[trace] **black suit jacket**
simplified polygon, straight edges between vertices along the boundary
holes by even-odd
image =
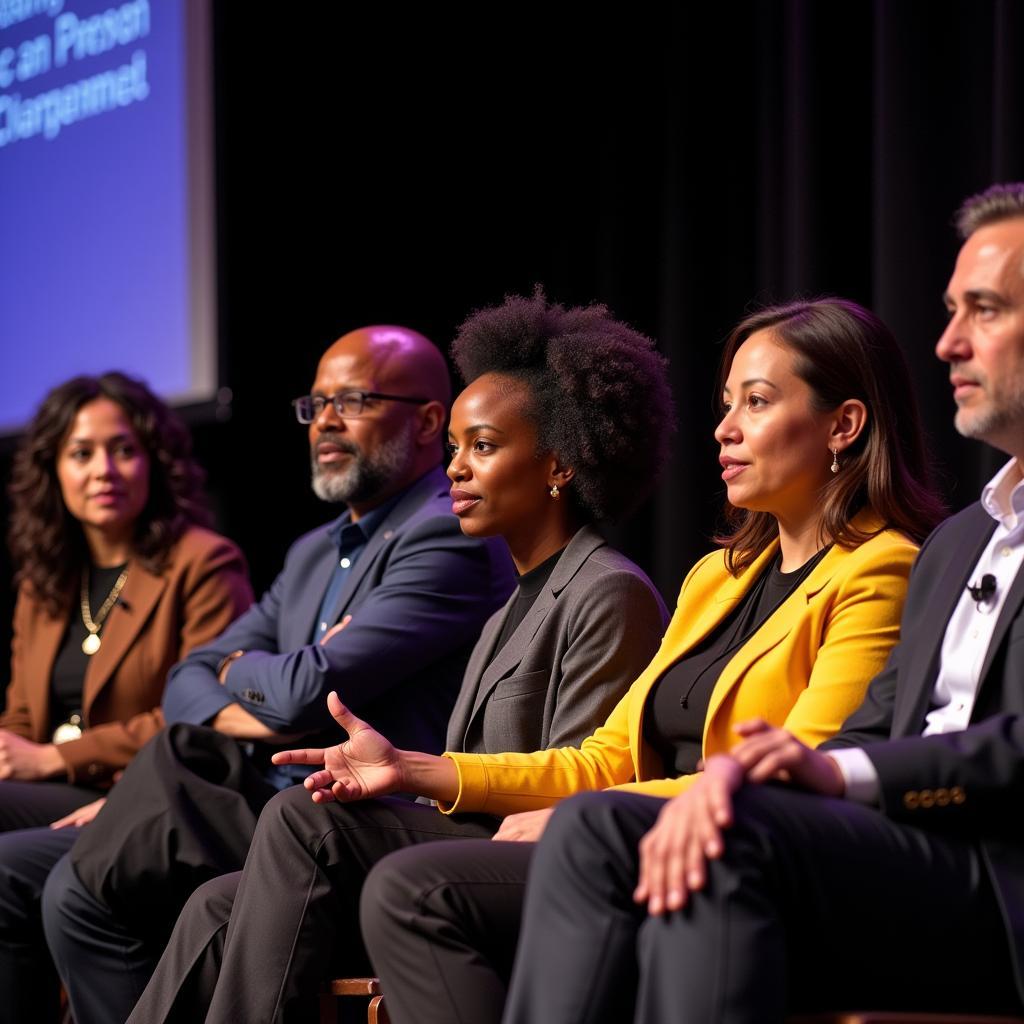
[[[978,841],[1002,910],[1016,958],[1018,986],[1024,998],[1024,812],[1024,718],[1024,571],[1018,573],[1001,611],[983,664],[979,689],[970,724],[964,731],[924,737],[922,733],[940,663],[945,628],[980,556],[995,529],[995,522],[977,503],[939,526],[923,545],[912,572],[901,624],[901,638],[882,672],[871,682],[865,702],[823,748],[863,747],[879,776],[881,810],[893,820]]]

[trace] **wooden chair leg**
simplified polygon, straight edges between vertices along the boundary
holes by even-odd
[[[390,1024],[390,1019],[384,1003],[384,995],[377,995],[371,999],[368,1007],[367,1018],[367,1024]]]

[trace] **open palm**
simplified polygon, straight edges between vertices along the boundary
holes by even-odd
[[[273,755],[275,764],[295,764],[324,765],[323,769],[312,773],[303,783],[317,802],[360,800],[388,794],[401,788],[401,774],[398,753],[389,741],[344,707],[334,691],[328,697],[328,708],[335,719],[350,736],[347,740],[333,747],[283,751]]]

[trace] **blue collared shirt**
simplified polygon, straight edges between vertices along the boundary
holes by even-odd
[[[333,613],[345,582],[356,562],[365,549],[377,528],[381,525],[406,492],[402,492],[363,515],[358,521],[353,522],[350,510],[346,510],[339,518],[328,527],[327,534],[338,548],[338,561],[324,594],[318,615],[312,631],[311,642],[316,644],[334,624]],[[310,772],[309,766],[299,765],[276,766],[269,765],[264,772],[265,779],[278,790],[283,789],[302,781]]]
[[[404,491],[365,514],[353,523],[350,510],[346,510],[337,520],[328,527],[327,534],[338,548],[338,562],[326,589],[312,633],[311,642],[318,642],[334,624],[333,611],[348,575],[376,530],[396,505],[405,492]]]

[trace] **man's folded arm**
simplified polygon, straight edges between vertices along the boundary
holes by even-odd
[[[277,650],[277,621],[283,572],[257,604],[252,606],[213,641],[195,649],[170,671],[162,702],[162,709],[166,723],[183,722],[193,724],[208,724],[222,708],[237,701],[218,681],[218,670],[225,659],[237,650],[272,652]]]
[[[334,689],[355,713],[442,658],[473,643],[497,603],[492,577],[492,559],[486,546],[463,535],[452,516],[431,517],[408,532],[391,553],[386,575],[365,600],[351,611],[351,621],[324,645],[312,644],[284,653],[250,651],[232,663],[223,690],[261,721],[279,732],[321,728],[330,723],[325,696]]]

